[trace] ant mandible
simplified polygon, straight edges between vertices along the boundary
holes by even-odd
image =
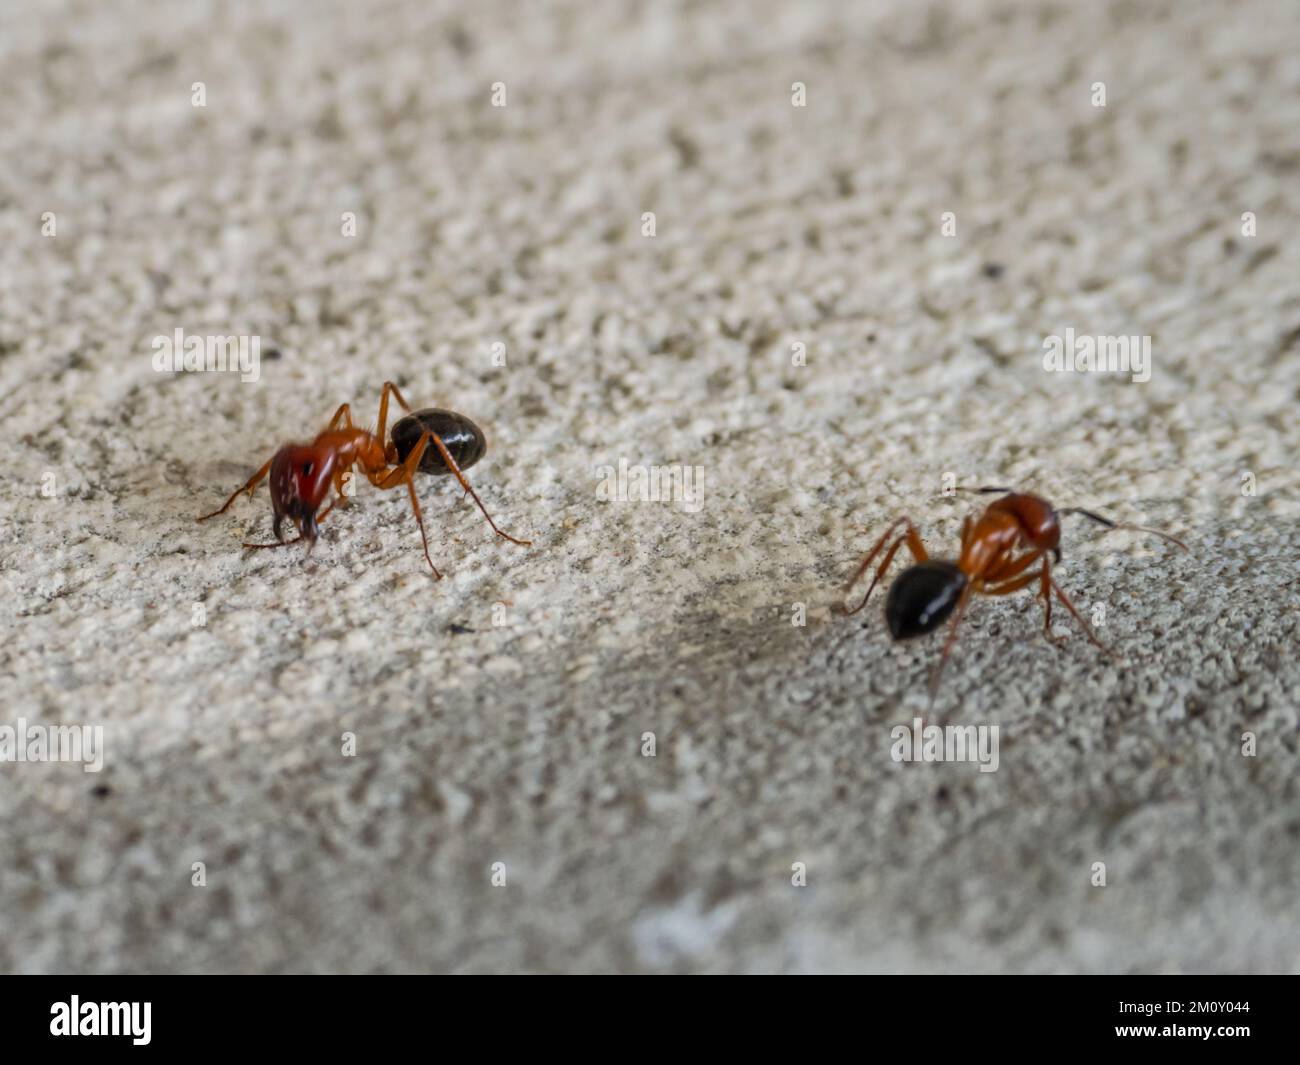
[[[349,403],[342,404],[321,433],[309,444],[292,443],[284,446],[218,509],[197,519],[202,522],[227,511],[242,492],[250,496],[269,474],[275,543],[242,545],[250,549],[275,548],[307,540],[309,554],[318,536],[318,526],[340,501],[345,505],[344,476],[357,465],[372,485],[383,490],[406,486],[422,538],[425,557],[436,579],[442,578],[430,556],[422,515],[412,475],[417,468],[436,475],[451,473],[473,499],[497,535],[520,546],[530,546],[531,541],[516,539],[498,528],[461,470],[479,460],[486,448],[485,436],[471,420],[454,412],[432,409],[413,412],[391,380],[383,385],[376,433],[354,426]],[[390,394],[408,415],[393,426],[393,442],[384,444]],[[281,526],[287,517],[299,531],[299,537],[285,541]],[[336,494],[324,511],[316,515],[332,484]],[[461,465],[453,456],[443,435],[461,456]],[[425,455],[430,442],[437,450]]]
[[[972,595],[1005,596],[1040,582],[1039,596],[1044,600],[1044,631],[1050,642],[1058,643],[1051,631],[1052,597],[1054,593],[1085,632],[1090,641],[1109,654],[1115,654],[1095,634],[1051,574],[1050,554],[1055,562],[1060,562],[1060,516],[1079,514],[1112,530],[1127,529],[1156,535],[1188,551],[1184,543],[1158,530],[1115,522],[1080,507],[1057,510],[1043,498],[1002,487],[983,487],[964,491],[1002,494],[974,521],[968,516],[963,522],[959,558],[955,561],[930,559],[913,522],[905,515],[893,521],[846,585],[846,593],[864,575],[887,542],[894,537],[860,605],[844,613],[852,616],[864,607],[901,546],[905,543],[916,562],[893,581],[886,602],[885,615],[892,638],[903,641],[932,632],[952,614],[952,621],[942,654],[931,679],[931,695],[937,688],[939,676],[953,646],[963,614]]]

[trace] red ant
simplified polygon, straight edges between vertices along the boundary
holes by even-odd
[[[1188,551],[1184,543],[1158,530],[1115,522],[1079,507],[1057,510],[1043,498],[1001,487],[962,489],[982,493],[1004,493],[974,521],[968,516],[962,525],[960,557],[955,561],[930,559],[912,521],[905,515],[893,521],[846,585],[846,593],[865,573],[886,543],[899,529],[860,605],[844,612],[850,616],[863,608],[904,542],[917,562],[893,580],[884,611],[892,638],[903,641],[932,632],[953,614],[946,643],[931,680],[932,695],[955,640],[959,625],[971,595],[1000,596],[1014,593],[1038,581],[1045,611],[1044,630],[1050,642],[1058,643],[1051,630],[1052,594],[1057,596],[1094,644],[1108,653],[1115,654],[1096,635],[1052,576],[1048,553],[1060,563],[1060,516],[1077,513],[1110,529],[1127,529],[1156,535]],[[1027,573],[1040,559],[1041,567]]]
[[[520,546],[530,546],[531,542],[514,538],[497,527],[444,441],[444,434],[466,467],[476,462],[486,449],[485,436],[471,420],[454,412],[431,409],[413,413],[394,383],[385,382],[381,396],[377,431],[373,433],[353,425],[349,403],[342,404],[321,433],[309,444],[286,444],[217,510],[196,520],[203,521],[225,512],[242,492],[250,496],[269,473],[275,543],[242,545],[250,549],[274,548],[307,540],[309,554],[318,536],[318,526],[339,502],[347,505],[343,478],[357,465],[373,486],[385,490],[405,485],[422,537],[425,557],[436,579],[442,577],[430,558],[424,525],[412,475],[417,468],[436,475],[451,473],[473,499],[497,535]],[[390,393],[408,415],[393,426],[393,441],[384,445]],[[287,517],[299,531],[299,537],[285,541],[281,526]],[[336,496],[320,514],[316,515],[332,483]],[[425,452],[431,441],[438,454]]]

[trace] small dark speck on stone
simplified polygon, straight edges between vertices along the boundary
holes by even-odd
[[[462,26],[454,25],[448,30],[448,40],[454,52],[461,57],[467,57],[473,54],[476,48],[475,40]]]
[[[999,279],[1004,273],[1005,269],[1003,265],[995,262],[985,262],[982,267],[982,272],[985,277],[994,280]]]
[[[91,791],[92,796],[99,799],[106,798],[112,794],[112,790],[110,786],[106,784],[98,784]]]
[[[677,155],[680,168],[684,170],[693,168],[698,165],[700,153],[697,143],[680,128],[675,127],[669,130],[668,138]]]
[[[273,347],[264,352],[262,356],[265,359],[269,361],[276,361],[282,358],[283,354],[281,350]]]
[[[475,631],[471,628],[454,623],[453,623],[448,626],[448,632],[459,635],[460,634],[469,634]]]

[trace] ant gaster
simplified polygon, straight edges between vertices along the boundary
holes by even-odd
[[[862,602],[846,614],[857,614],[866,604],[900,547],[905,543],[916,562],[894,580],[886,600],[885,615],[892,638],[902,641],[932,632],[949,617],[953,617],[943,651],[930,682],[932,695],[937,687],[939,676],[952,648],[964,612],[972,595],[997,596],[1012,594],[1038,581],[1044,605],[1044,632],[1050,641],[1057,642],[1051,631],[1052,594],[1056,595],[1094,644],[1112,655],[1111,649],[1102,643],[1052,576],[1049,554],[1056,563],[1060,561],[1060,516],[1077,513],[1112,530],[1127,529],[1156,535],[1187,551],[1184,543],[1158,530],[1118,523],[1081,508],[1055,509],[1046,499],[1000,487],[984,487],[967,491],[1002,494],[974,521],[968,516],[963,522],[959,558],[955,561],[931,559],[909,517],[896,518],[868,554],[846,586],[846,593],[866,572],[887,543],[892,540]]]
[[[470,419],[450,411],[430,409],[413,413],[395,385],[386,381],[381,396],[377,431],[373,432],[354,426],[349,404],[342,403],[326,427],[310,444],[292,443],[283,447],[218,509],[197,519],[203,521],[224,513],[243,492],[250,496],[269,475],[275,543],[242,545],[247,548],[273,548],[307,540],[310,550],[318,535],[318,527],[338,502],[347,505],[343,478],[356,465],[373,486],[385,490],[405,485],[422,538],[425,557],[436,579],[441,576],[430,557],[424,525],[412,475],[416,468],[436,475],[453,474],[478,506],[497,536],[519,545],[528,547],[532,541],[518,540],[498,528],[461,470],[479,460],[486,449],[485,435]],[[392,442],[384,444],[390,393],[407,415],[393,426]],[[298,538],[286,541],[281,527],[287,518],[299,532]],[[323,511],[317,514],[332,484],[336,496]]]

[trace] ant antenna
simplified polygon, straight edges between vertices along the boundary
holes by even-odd
[[[1171,535],[1149,527],[1126,523],[1118,523],[1085,509],[1076,507],[1062,509],[1057,512],[1062,515],[1078,514],[1106,527],[1107,531],[1118,530],[1136,531],[1157,536],[1176,545],[1183,550],[1190,553],[1190,549],[1182,541]]]
[[[300,536],[290,540],[273,542],[271,543],[243,543],[242,547],[246,549],[271,549],[289,546],[301,542],[304,538]],[[311,548],[309,545],[308,554],[310,554]]]

